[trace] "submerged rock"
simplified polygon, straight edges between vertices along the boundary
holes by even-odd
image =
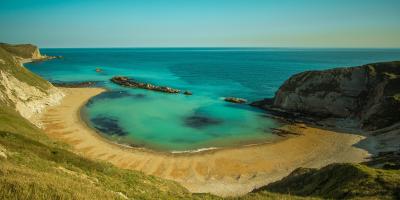
[[[116,76],[111,79],[112,82],[122,86],[128,87],[145,89],[150,90],[162,92],[167,93],[178,93],[181,91],[179,90],[164,86],[157,86],[147,83],[142,83],[134,80],[127,77],[121,76]]]
[[[192,92],[188,91],[184,91],[184,93],[182,94],[188,95],[192,95]]]
[[[195,116],[190,116],[186,118],[185,117],[184,123],[185,121],[185,125],[190,127],[200,129],[209,126],[213,125],[217,125],[223,123],[223,121],[218,119],[203,116],[197,115],[193,115]]]
[[[101,68],[96,68],[95,71],[99,73],[103,71]]]
[[[388,62],[369,64],[357,67],[341,68],[319,71],[308,71],[294,75],[283,84],[276,93],[274,98],[251,103],[252,105],[269,110],[280,110],[286,112],[295,112],[307,115],[321,117],[326,117],[347,118],[356,119],[361,127],[370,130],[380,129],[394,124],[400,121],[400,61],[395,62]]]
[[[96,86],[99,82],[97,81],[85,81],[81,82],[52,82],[53,85],[57,87],[61,87],[78,88],[92,87]]]
[[[92,119],[91,120],[94,125],[94,127],[100,131],[101,132],[108,135],[114,135],[123,136],[128,135],[128,132],[124,131],[122,127],[119,124],[118,120],[110,117],[105,117],[99,116],[101,117],[96,117]]]
[[[246,103],[247,101],[246,99],[233,97],[226,97],[224,100],[228,102],[236,103],[241,104]]]

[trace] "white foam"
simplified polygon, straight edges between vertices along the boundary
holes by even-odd
[[[212,150],[219,149],[216,147],[210,147],[208,148],[203,148],[192,150],[176,151],[172,151],[170,152],[176,154],[183,153],[196,153],[204,151]]]

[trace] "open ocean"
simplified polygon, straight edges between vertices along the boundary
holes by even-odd
[[[270,129],[280,125],[264,112],[246,105],[241,105],[224,102],[223,97],[233,96],[247,99],[251,101],[272,97],[281,84],[293,74],[309,70],[319,70],[337,67],[355,66],[375,62],[400,60],[400,49],[305,49],[283,48],[106,48],[104,49],[41,49],[42,54],[61,56],[65,58],[42,62],[25,64],[29,69],[50,81],[58,82],[99,81],[99,85],[110,90],[94,98],[82,109],[82,115],[87,124],[109,139],[119,143],[162,151],[192,151],[200,149],[235,146],[265,142],[275,138]],[[115,75],[128,76],[137,80],[193,92],[192,97],[181,94],[168,94],[138,89],[123,88],[108,81]],[[101,68],[103,72],[97,73],[95,68]]]

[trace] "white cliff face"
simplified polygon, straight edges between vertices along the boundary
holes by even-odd
[[[310,71],[297,74],[293,76],[283,84],[277,92],[273,101],[272,107],[288,111],[309,114],[316,116],[335,117],[356,119],[360,121],[362,127],[372,130],[389,126],[400,122],[400,83],[400,62],[388,62],[384,63],[376,63],[357,67],[343,68],[339,68],[321,71]],[[260,107],[265,107],[269,105],[261,103]]]
[[[321,115],[332,115],[340,117],[350,117],[354,115],[359,108],[360,101],[360,97],[367,92],[368,72],[366,68],[349,68],[345,69],[336,69],[324,71],[316,71],[300,73],[292,77],[287,81],[285,83],[277,93],[275,98],[274,105],[278,106],[283,109],[297,111],[320,114]]]
[[[45,57],[43,56],[42,56],[38,48],[36,48],[32,53],[32,59],[42,59]]]
[[[0,71],[0,100],[14,106],[15,108],[22,116],[30,121],[37,126],[40,127],[42,125],[35,120],[34,116],[39,114],[44,111],[47,106],[55,105],[59,104],[64,96],[63,92],[57,88],[52,86],[45,92],[42,91],[37,88],[19,80],[5,71]]]
[[[38,121],[38,115],[44,111],[46,107],[59,104],[64,96],[63,92],[59,89],[53,86],[45,80],[32,74],[29,70],[25,69],[22,63],[29,62],[40,59],[46,58],[46,56],[42,56],[39,49],[35,46],[30,44],[24,45],[18,45],[0,44],[0,106],[8,106],[15,109],[18,112],[25,118],[40,128],[42,126]]]

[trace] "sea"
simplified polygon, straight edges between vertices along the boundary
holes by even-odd
[[[30,70],[54,83],[70,83],[88,81],[96,82],[96,86],[108,89],[107,91],[90,99],[81,111],[82,120],[102,136],[116,143],[133,147],[177,153],[188,152],[196,152],[209,149],[227,148],[271,142],[278,138],[271,131],[283,124],[264,111],[245,104],[236,104],[224,101],[224,97],[234,97],[245,98],[250,102],[272,97],[282,84],[292,75],[309,70],[321,70],[339,67],[346,67],[378,62],[400,60],[400,49],[343,49],[285,48],[50,48],[41,50],[42,54],[63,57],[47,61],[25,64]],[[135,80],[161,86],[165,86],[192,92],[193,95],[171,94],[134,88],[127,88],[114,84],[109,80],[114,76],[126,76]],[[98,67],[101,72],[95,72]]]

